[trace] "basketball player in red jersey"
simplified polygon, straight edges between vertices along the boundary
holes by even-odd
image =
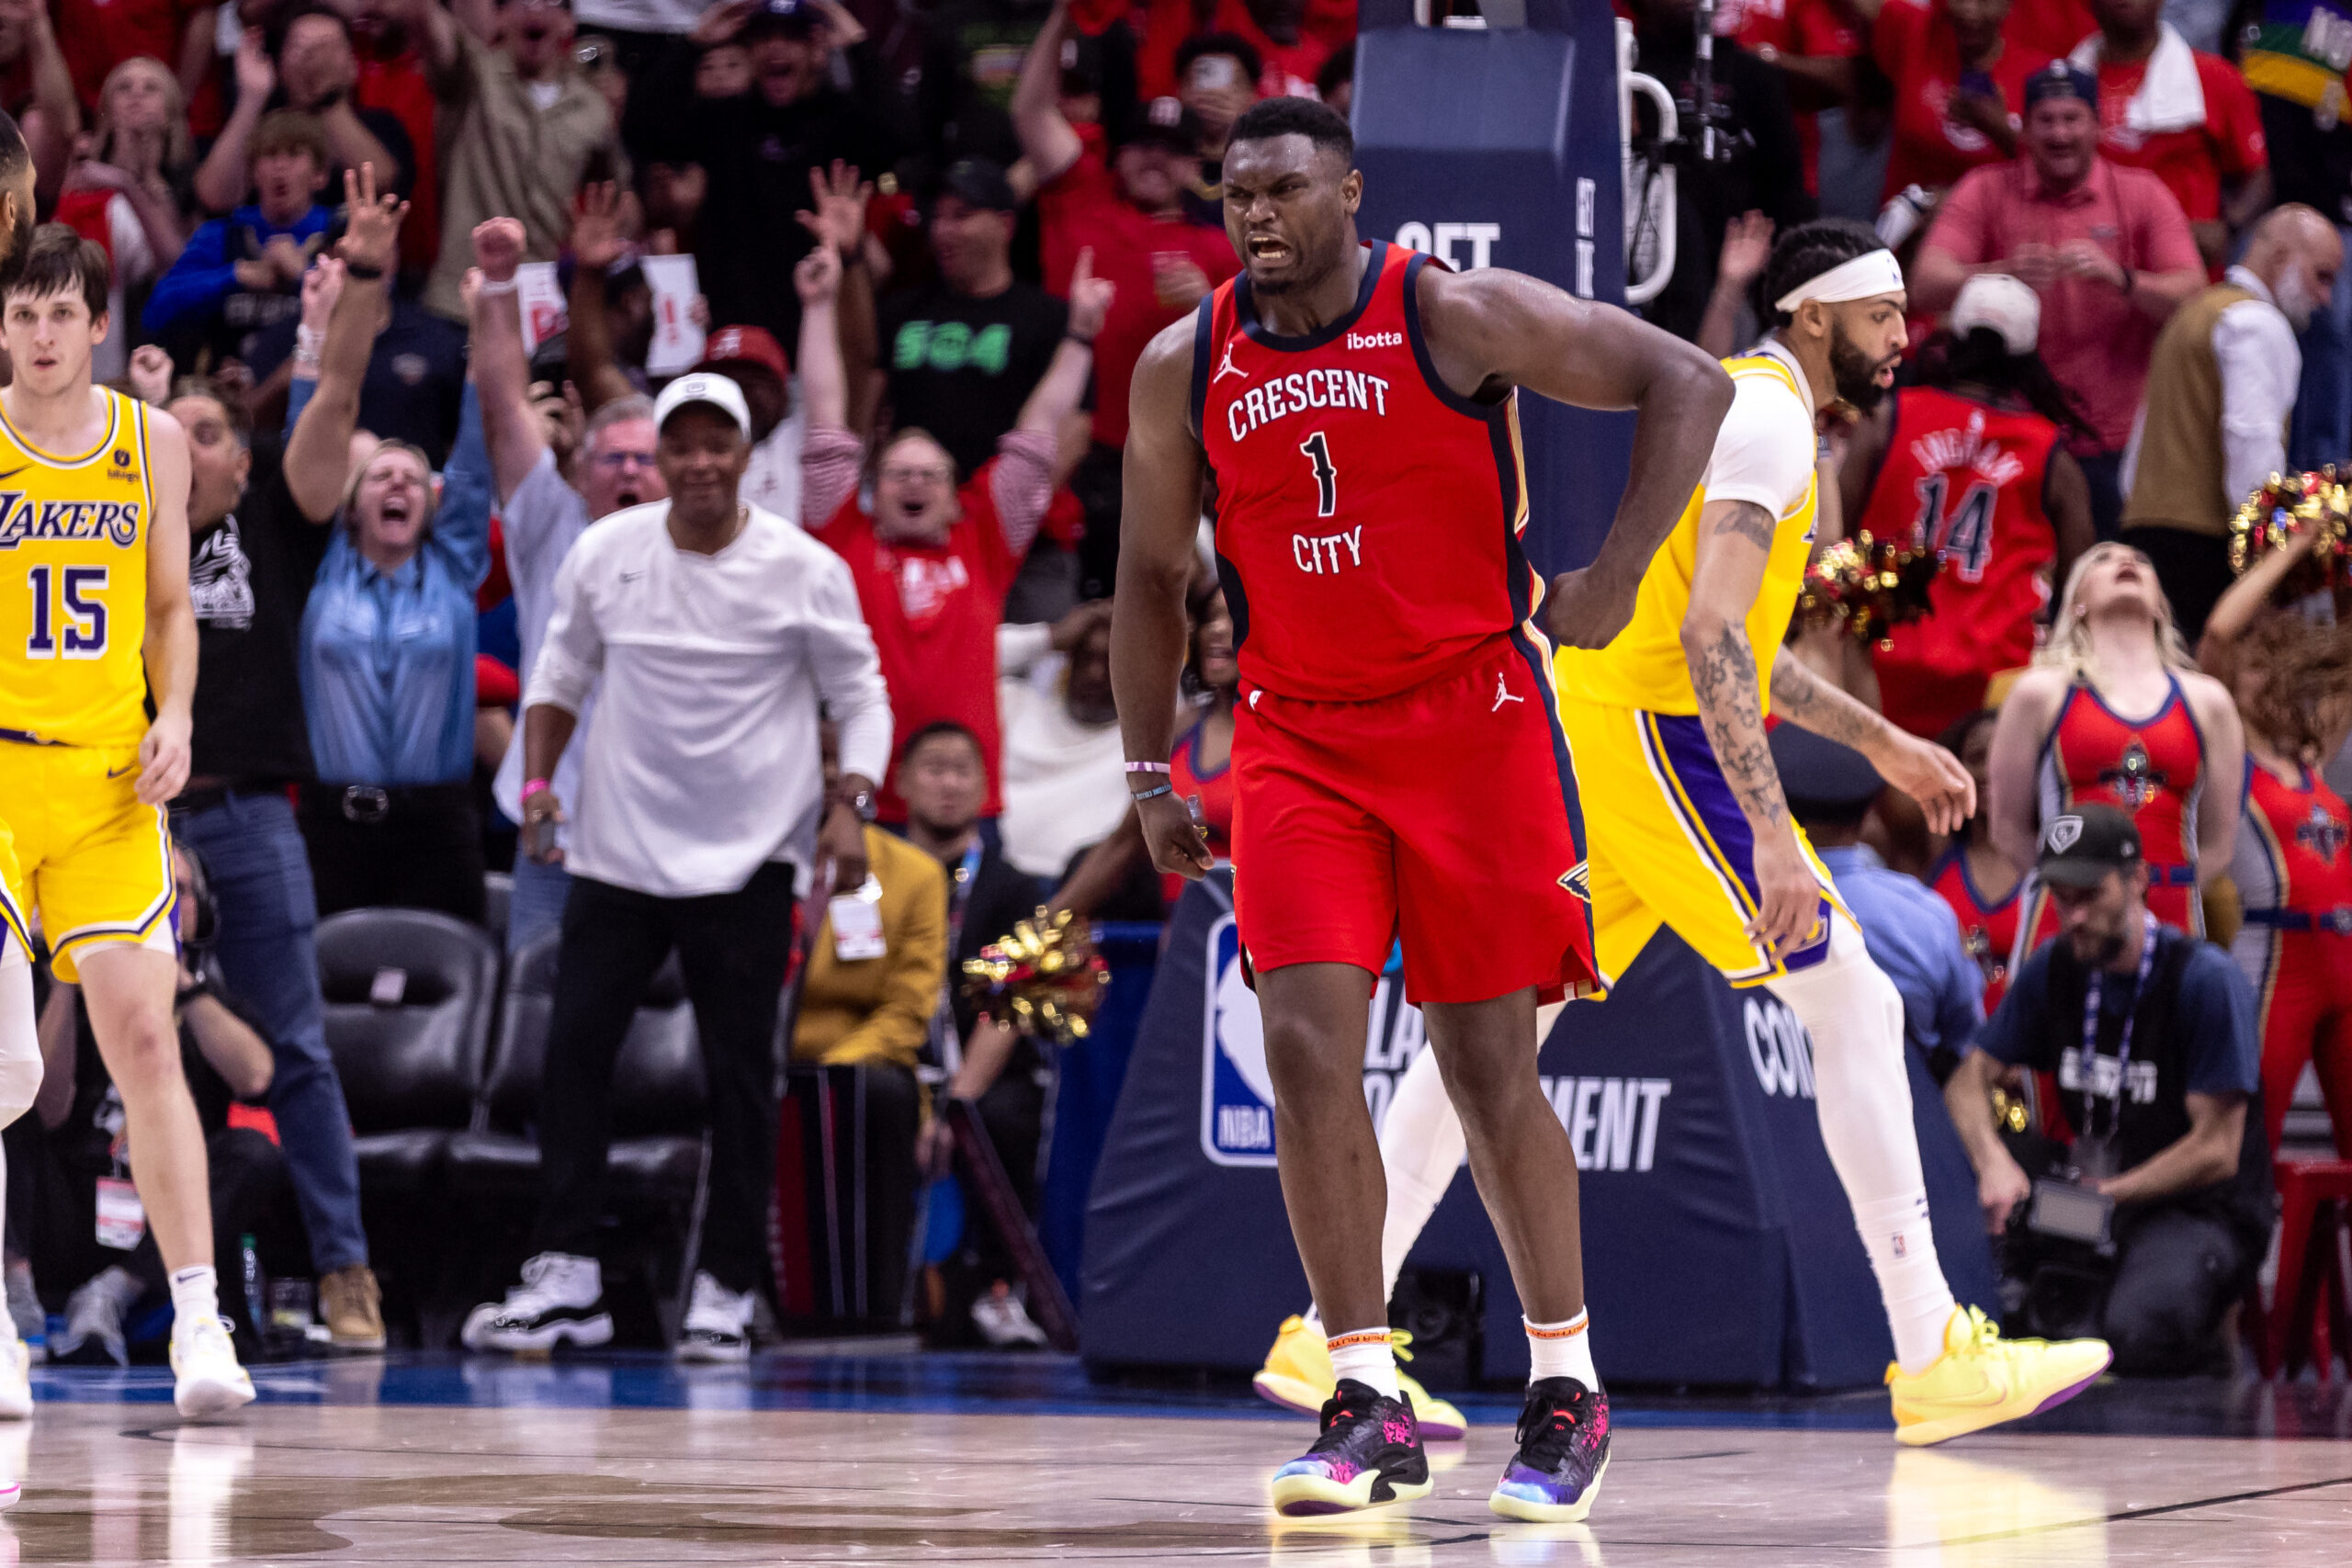
[[[1929,591],[1931,615],[1894,630],[1874,656],[1884,716],[1913,734],[1932,738],[1983,703],[1991,676],[2030,662],[2036,618],[2094,537],[2086,481],[2061,436],[2087,428],[2035,351],[2041,307],[2034,291],[2009,276],[1987,274],[1969,279],[1953,306],[1951,337],[1922,352],[1922,384],[1896,391],[1857,426],[1840,469],[1845,514],[1879,539],[1904,539],[1939,550],[1943,564]]]
[[[1996,712],[1980,708],[1962,716],[1939,738],[1939,744],[1960,759],[1975,783],[1978,808],[1965,822],[1928,874],[1928,883],[1957,916],[1966,949],[1984,975],[1984,1010],[1988,1017],[2004,995],[2022,909],[2022,877],[1994,845],[1990,829],[1988,766]]]
[[[2352,808],[2317,775],[2317,765],[2339,753],[2352,727],[2352,625],[2320,626],[2272,602],[2288,577],[2311,554],[2319,532],[2308,528],[2256,563],[2216,602],[2199,650],[2200,663],[2231,688],[2245,725],[2248,786],[2232,867],[2244,920],[2231,949],[2258,998],[2265,1129],[2275,1154],[2296,1085],[2307,1062],[2314,1066],[2340,1155],[2352,1159]]]
[[[1314,1447],[1274,1477],[1273,1502],[1284,1513],[1341,1512],[1426,1495],[1430,1484],[1417,1425],[1396,1382],[1381,1277],[1384,1176],[1360,1077],[1368,998],[1393,938],[1401,933],[1407,993],[1419,1005],[1529,1321],[1534,1370],[1518,1460],[1587,1499],[1607,1455],[1607,1406],[1589,1371],[1569,1377],[1584,1309],[1573,1151],[1538,1086],[1532,1050],[1537,992],[1587,985],[1592,975],[1577,811],[1544,637],[1601,647],[1632,618],[1638,579],[1698,483],[1732,383],[1704,353],[1616,310],[1500,269],[1458,274],[1355,232],[1362,186],[1347,122],[1323,105],[1286,97],[1260,102],[1237,121],[1224,163],[1225,220],[1245,272],[1152,342],[1135,377],[1113,655],[1114,684],[1145,837],[1159,868],[1198,877],[1208,857],[1182,802],[1165,786],[1185,636],[1184,599],[1205,482],[1241,677],[1233,745],[1237,919],[1262,1010],[1282,1180],[1295,1240],[1329,1338],[1337,1385]],[[1585,407],[1640,410],[1628,488],[1594,565],[1544,586],[1519,549],[1525,504],[1514,389],[1521,386]]]
[[[2086,799],[2109,803],[2130,814],[2140,835],[2150,877],[2147,904],[2156,918],[2198,935],[2203,932],[2200,885],[2228,871],[2236,831],[2244,756],[2242,724],[2224,687],[2192,669],[2148,557],[2128,545],[2108,542],[2086,551],[2071,574],[2047,645],[2005,701],[1995,733],[1990,768],[1992,827],[1996,844],[2022,874],[2032,867],[2041,824]],[[2056,931],[2047,897],[2032,892],[2013,967]]]

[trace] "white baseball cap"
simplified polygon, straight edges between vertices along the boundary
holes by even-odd
[[[751,420],[746,400],[736,380],[714,372],[695,372],[677,377],[662,390],[654,408],[657,431],[665,426],[672,414],[689,404],[707,404],[729,415],[748,438]]]
[[[2033,289],[2012,276],[1989,273],[1973,276],[1962,286],[1951,310],[1951,332],[1960,339],[1979,327],[1996,332],[2011,356],[2031,353],[2036,347],[2041,304]]]

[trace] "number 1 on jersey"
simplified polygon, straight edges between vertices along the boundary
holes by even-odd
[[[1309,457],[1318,491],[1318,517],[1330,517],[1336,513],[1336,470],[1329,457],[1325,434],[1318,431],[1303,442],[1299,449]]]

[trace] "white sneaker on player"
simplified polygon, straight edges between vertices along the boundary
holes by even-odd
[[[30,1348],[23,1340],[12,1333],[5,1341],[0,1341],[0,1419],[19,1420],[29,1418],[33,1415],[34,1403],[29,1382]]]
[[[729,1292],[707,1272],[696,1270],[688,1308],[673,1351],[679,1360],[691,1363],[742,1362],[748,1359],[755,1293]]]
[[[175,1378],[175,1406],[183,1417],[193,1419],[226,1415],[254,1400],[256,1394],[249,1376],[237,1359],[227,1320],[215,1317],[176,1320],[173,1328],[169,1357]]]

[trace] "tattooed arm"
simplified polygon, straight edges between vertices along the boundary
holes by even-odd
[[[1858,750],[1870,760],[1883,778],[1918,801],[1933,832],[1952,834],[1975,810],[1973,782],[1960,761],[1941,747],[1905,733],[1858,700],[1821,679],[1785,646],[1778,651],[1770,673],[1770,694],[1774,710],[1783,720]]]
[[[1770,949],[1783,951],[1805,939],[1815,927],[1819,896],[1817,881],[1801,849],[1767,742],[1758,669],[1746,623],[1760,590],[1777,525],[1772,512],[1752,501],[1709,501],[1701,513],[1690,604],[1680,631],[1702,728],[1754,839],[1752,876],[1760,899],[1747,930],[1752,938]]]

